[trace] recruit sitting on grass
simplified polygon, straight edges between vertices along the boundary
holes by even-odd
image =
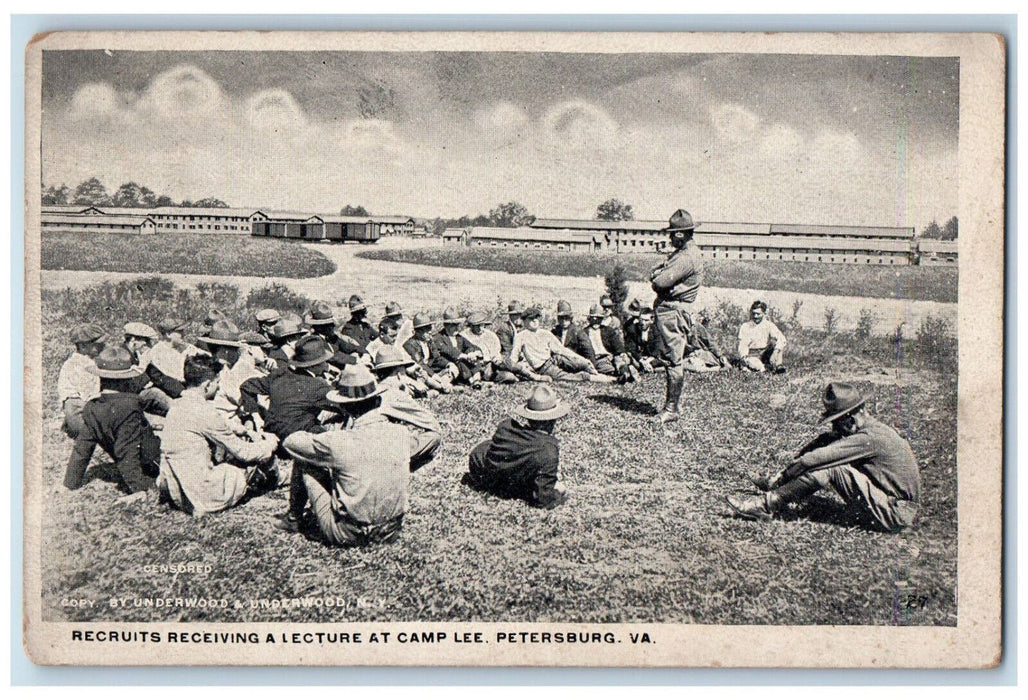
[[[443,311],[442,329],[433,336],[433,342],[435,351],[457,369],[456,379],[476,389],[482,389],[482,371],[485,364],[482,353],[476,346],[470,343],[459,333],[465,321],[465,317],[460,316],[453,307],[448,307]]]
[[[244,435],[247,431],[246,423],[260,415],[250,413],[243,405],[241,387],[243,383],[250,379],[262,377],[266,375],[256,364],[252,354],[244,352],[244,344],[236,327],[230,321],[219,321],[214,324],[205,336],[198,339],[205,347],[215,360],[220,370],[219,379],[215,393],[212,399],[212,404],[232,430],[237,434]]]
[[[166,414],[172,400],[180,395],[182,390],[182,383],[165,372],[152,361],[156,343],[161,339],[160,334],[150,326],[141,322],[129,322],[124,325],[124,345],[133,356],[135,365],[142,370],[147,380],[140,391],[140,397],[145,411],[152,414],[162,416]]]
[[[665,366],[660,337],[654,326],[654,314],[652,308],[642,306],[638,300],[633,300],[629,306],[629,318],[624,325],[624,337],[626,349],[637,370],[648,373]]]
[[[656,295],[654,306],[656,328],[661,337],[663,357],[666,364],[666,395],[660,421],[665,423],[679,419],[681,409],[681,397],[684,386],[684,362],[688,345],[688,337],[692,323],[690,313],[702,283],[703,268],[699,250],[693,240],[693,235],[696,224],[689,212],[679,208],[670,218],[669,225],[665,230],[669,235],[673,251],[666,260],[653,268],[650,273],[651,286]]]
[[[413,398],[435,397],[440,393],[436,390],[429,388],[422,379],[417,377],[424,372],[402,348],[391,345],[385,345],[375,354],[375,363],[371,368],[380,384],[390,389],[394,389],[405,393]]]
[[[516,383],[518,379],[514,372],[507,370],[509,364],[503,356],[500,341],[496,333],[486,327],[489,323],[484,312],[477,311],[470,314],[467,320],[467,327],[460,334],[467,342],[481,353],[481,373],[483,381],[506,384],[511,383]]]
[[[106,335],[103,329],[95,324],[83,324],[73,329],[70,338],[76,349],[62,365],[57,380],[58,400],[64,414],[62,429],[73,440],[82,432],[83,426],[81,415],[86,402],[100,394],[100,381],[95,372],[95,359],[102,350]]]
[[[415,361],[422,371],[421,377],[428,387],[447,394],[452,391],[452,381],[457,375],[457,368],[439,353],[433,341],[433,330],[434,324],[426,313],[416,313],[413,320],[414,336],[403,344],[404,351]]]
[[[304,509],[308,500],[319,531],[328,544],[343,546],[362,546],[393,542],[398,537],[408,502],[410,460],[409,437],[405,428],[395,424],[380,410],[383,390],[364,365],[351,365],[344,369],[336,388],[326,396],[349,420],[349,428],[316,434],[308,431],[295,432],[282,444],[295,459],[294,474],[301,474],[300,488],[290,494],[290,514],[275,526],[285,532],[300,532]]]
[[[515,416],[506,418],[498,425],[492,438],[475,446],[469,457],[469,472],[467,481],[474,487],[503,496],[524,499],[532,506],[549,509],[554,508],[566,502],[566,496],[559,482],[559,442],[553,435],[557,420],[568,413],[569,408],[550,386],[542,385],[535,387],[525,406],[520,408]]]
[[[123,486],[133,495],[144,495],[153,487],[160,456],[160,444],[144,414],[142,401],[138,393],[144,372],[135,363],[135,357],[124,346],[106,346],[96,358],[94,367],[86,369],[100,378],[100,394],[86,403],[81,414],[83,426],[75,442],[67,467],[64,482],[66,488],[73,490],[81,487],[94,450],[98,444],[113,460]]]
[[[577,334],[577,341],[573,349],[592,363],[601,374],[615,376],[620,383],[637,382],[640,377],[632,364],[626,350],[623,336],[619,326],[603,325],[610,315],[601,305],[595,303],[589,310],[587,326]]]
[[[912,525],[919,506],[921,486],[918,464],[909,444],[893,429],[871,416],[865,406],[865,398],[849,383],[835,382],[828,385],[823,394],[824,411],[820,422],[831,424],[831,429],[803,447],[787,467],[769,478],[759,477],[752,482],[765,493],[749,498],[727,497],[728,505],[743,518],[758,520],[770,520],[790,503],[801,502],[823,488],[831,489],[847,503],[858,507],[872,520],[875,527],[890,532],[896,532]]]
[[[211,402],[218,390],[220,363],[211,356],[201,355],[188,358],[184,365],[184,389],[180,397],[172,401],[161,436],[161,460],[157,486],[178,508],[197,517],[224,510],[238,503],[247,493],[248,487],[257,489],[279,484],[277,474],[270,464],[279,440],[273,435],[252,433],[244,437],[236,434]]]
[[[782,361],[786,340],[779,328],[770,320],[766,318],[767,304],[758,300],[750,306],[750,319],[742,324],[739,330],[738,352],[741,368],[761,373],[767,371],[780,373],[785,371]]]
[[[542,312],[537,306],[524,311],[523,319],[524,327],[516,334],[510,358],[513,363],[522,363],[530,369],[529,377],[536,381],[589,381],[602,383],[614,382],[614,378],[600,374],[592,363],[572,350],[563,346],[551,331],[540,328]]]

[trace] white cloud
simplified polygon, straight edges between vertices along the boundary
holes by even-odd
[[[602,108],[583,100],[572,100],[553,106],[543,116],[541,122],[545,134],[553,145],[574,148],[605,149],[618,145],[619,125]]]
[[[732,144],[740,144],[747,143],[755,137],[761,121],[758,116],[738,104],[725,104],[711,109],[711,121],[718,134]]]
[[[307,127],[307,120],[302,110],[290,93],[284,90],[275,89],[262,91],[252,96],[247,102],[246,115],[249,125],[253,128],[260,131],[285,131],[290,132]]]

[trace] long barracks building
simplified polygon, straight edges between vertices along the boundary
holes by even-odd
[[[909,265],[924,261],[933,264],[956,264],[956,244],[940,245],[936,240],[925,245],[931,251],[927,256],[918,249],[923,241],[916,239],[913,227],[850,226],[721,222],[707,222],[699,224],[694,235],[702,256],[709,259],[766,260],[887,265]],[[614,222],[566,219],[537,219],[529,228],[507,230],[520,232],[508,236],[509,240],[520,239],[526,247],[534,247],[534,231],[541,230],[557,235],[550,247],[558,245],[561,238],[567,241],[567,250],[582,250],[572,243],[590,235],[596,241],[590,249],[621,253],[662,252],[668,244],[665,221],[626,221]],[[471,228],[467,245],[474,245],[479,229]],[[490,240],[483,240],[482,245],[515,247]]]

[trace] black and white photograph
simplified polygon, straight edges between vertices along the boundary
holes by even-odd
[[[42,36],[27,49],[26,278],[26,640],[31,659],[43,664],[235,664],[983,667],[998,663],[1002,470],[1004,44],[993,35],[883,35],[93,32]]]

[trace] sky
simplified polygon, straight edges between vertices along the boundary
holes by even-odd
[[[345,204],[362,205],[374,213],[427,217],[485,213],[503,201],[518,200],[539,218],[592,218],[599,203],[613,196],[633,205],[637,219],[667,219],[678,207],[690,210],[697,220],[916,226],[957,214],[958,60],[945,58],[714,54],[594,54],[498,52],[174,52],[46,51],[43,57],[42,165],[44,185],[75,184],[96,175],[111,191],[131,180],[176,200],[218,197],[233,206],[336,212]]]

